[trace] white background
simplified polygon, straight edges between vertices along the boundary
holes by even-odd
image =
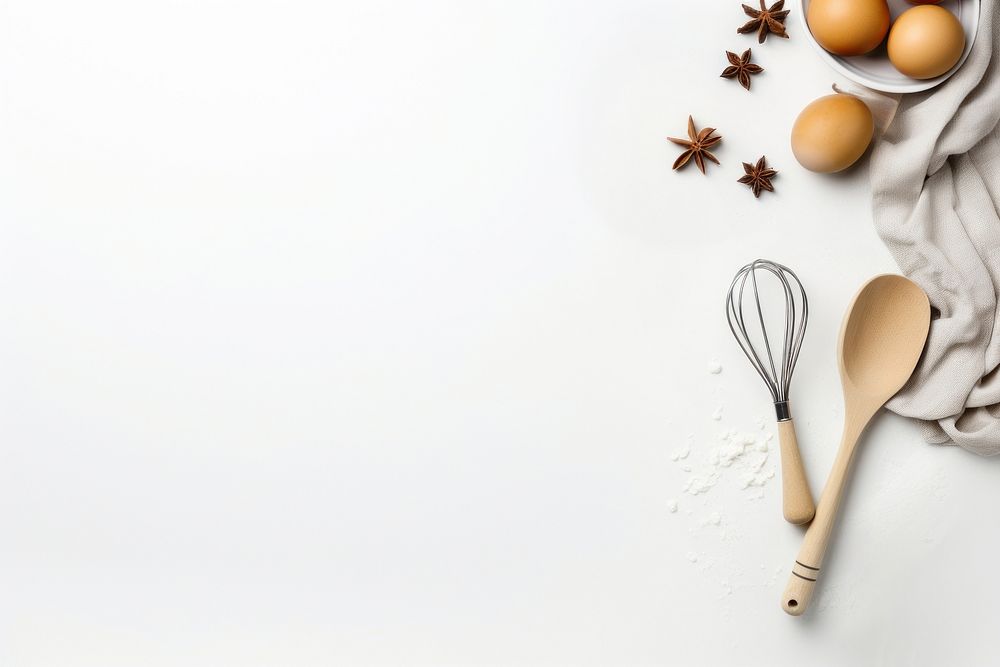
[[[745,18],[736,0],[330,2],[318,0],[11,0],[0,6],[0,663],[7,666],[304,665],[982,665],[995,663],[998,463],[922,442],[914,424],[882,416],[863,443],[813,611],[788,618],[778,604],[802,531],[781,521],[777,478],[752,502],[728,470],[704,497],[682,493],[689,474],[671,456],[692,434],[689,464],[702,466],[725,429],[759,433],[755,419],[771,415],[766,393],[730,338],[721,307],[734,269],[760,255],[791,264],[805,281],[814,311],[792,392],[802,448],[816,493],[834,456],[842,414],[834,351],[840,316],[854,291],[868,276],[895,268],[871,227],[866,162],[845,176],[819,177],[796,166],[787,141],[795,114],[836,80],[805,43],[800,15],[789,17],[790,41],[736,35]],[[709,175],[670,169],[688,113],[725,136]],[[751,47],[765,70],[749,93],[723,78],[724,51]],[[743,162],[765,154],[780,174],[759,201],[736,182]],[[723,362],[721,376],[706,373],[711,358]]]

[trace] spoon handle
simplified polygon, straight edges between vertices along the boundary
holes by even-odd
[[[816,509],[805,474],[797,441],[793,419],[789,419],[777,422],[780,448],[783,503],[783,513],[785,520],[793,524],[805,524],[813,518]]]
[[[848,473],[858,439],[867,422],[848,419],[842,441],[832,468],[816,509],[815,516],[804,536],[802,545],[791,570],[791,574],[782,599],[782,608],[791,615],[801,615],[809,606],[820,571],[847,478]]]

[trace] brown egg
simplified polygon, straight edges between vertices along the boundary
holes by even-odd
[[[792,129],[791,146],[795,157],[802,166],[811,171],[823,173],[831,173],[843,170],[855,163],[866,152],[874,133],[874,120],[871,112],[863,101],[852,95],[839,93],[822,97],[812,102],[799,114]]]
[[[903,74],[918,79],[934,78],[947,72],[958,62],[964,50],[965,36],[962,26],[956,17],[947,10],[939,6],[927,5],[910,8],[897,18],[890,32],[888,42],[888,56],[893,65]]]
[[[885,38],[890,26],[890,14],[886,0],[810,0],[807,11],[807,24],[814,38],[826,50],[837,55],[846,56],[862,55],[876,48]]]

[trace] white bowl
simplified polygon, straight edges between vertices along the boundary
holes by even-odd
[[[820,46],[808,29],[806,18],[810,0],[799,0],[799,9],[807,38],[825,62],[842,75],[855,82],[872,89],[892,93],[908,93],[924,91],[940,84],[952,75],[966,60],[976,39],[980,10],[980,0],[946,0],[938,5],[951,11],[959,20],[965,32],[966,40],[964,51],[957,64],[946,73],[936,78],[920,80],[907,77],[894,68],[888,58],[884,43],[870,53],[862,56],[844,57],[829,53]],[[892,21],[904,11],[915,6],[905,0],[888,0]]]

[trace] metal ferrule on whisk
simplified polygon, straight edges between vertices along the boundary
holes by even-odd
[[[788,401],[780,401],[775,403],[774,404],[776,415],[777,422],[790,421],[791,419],[791,415]]]

